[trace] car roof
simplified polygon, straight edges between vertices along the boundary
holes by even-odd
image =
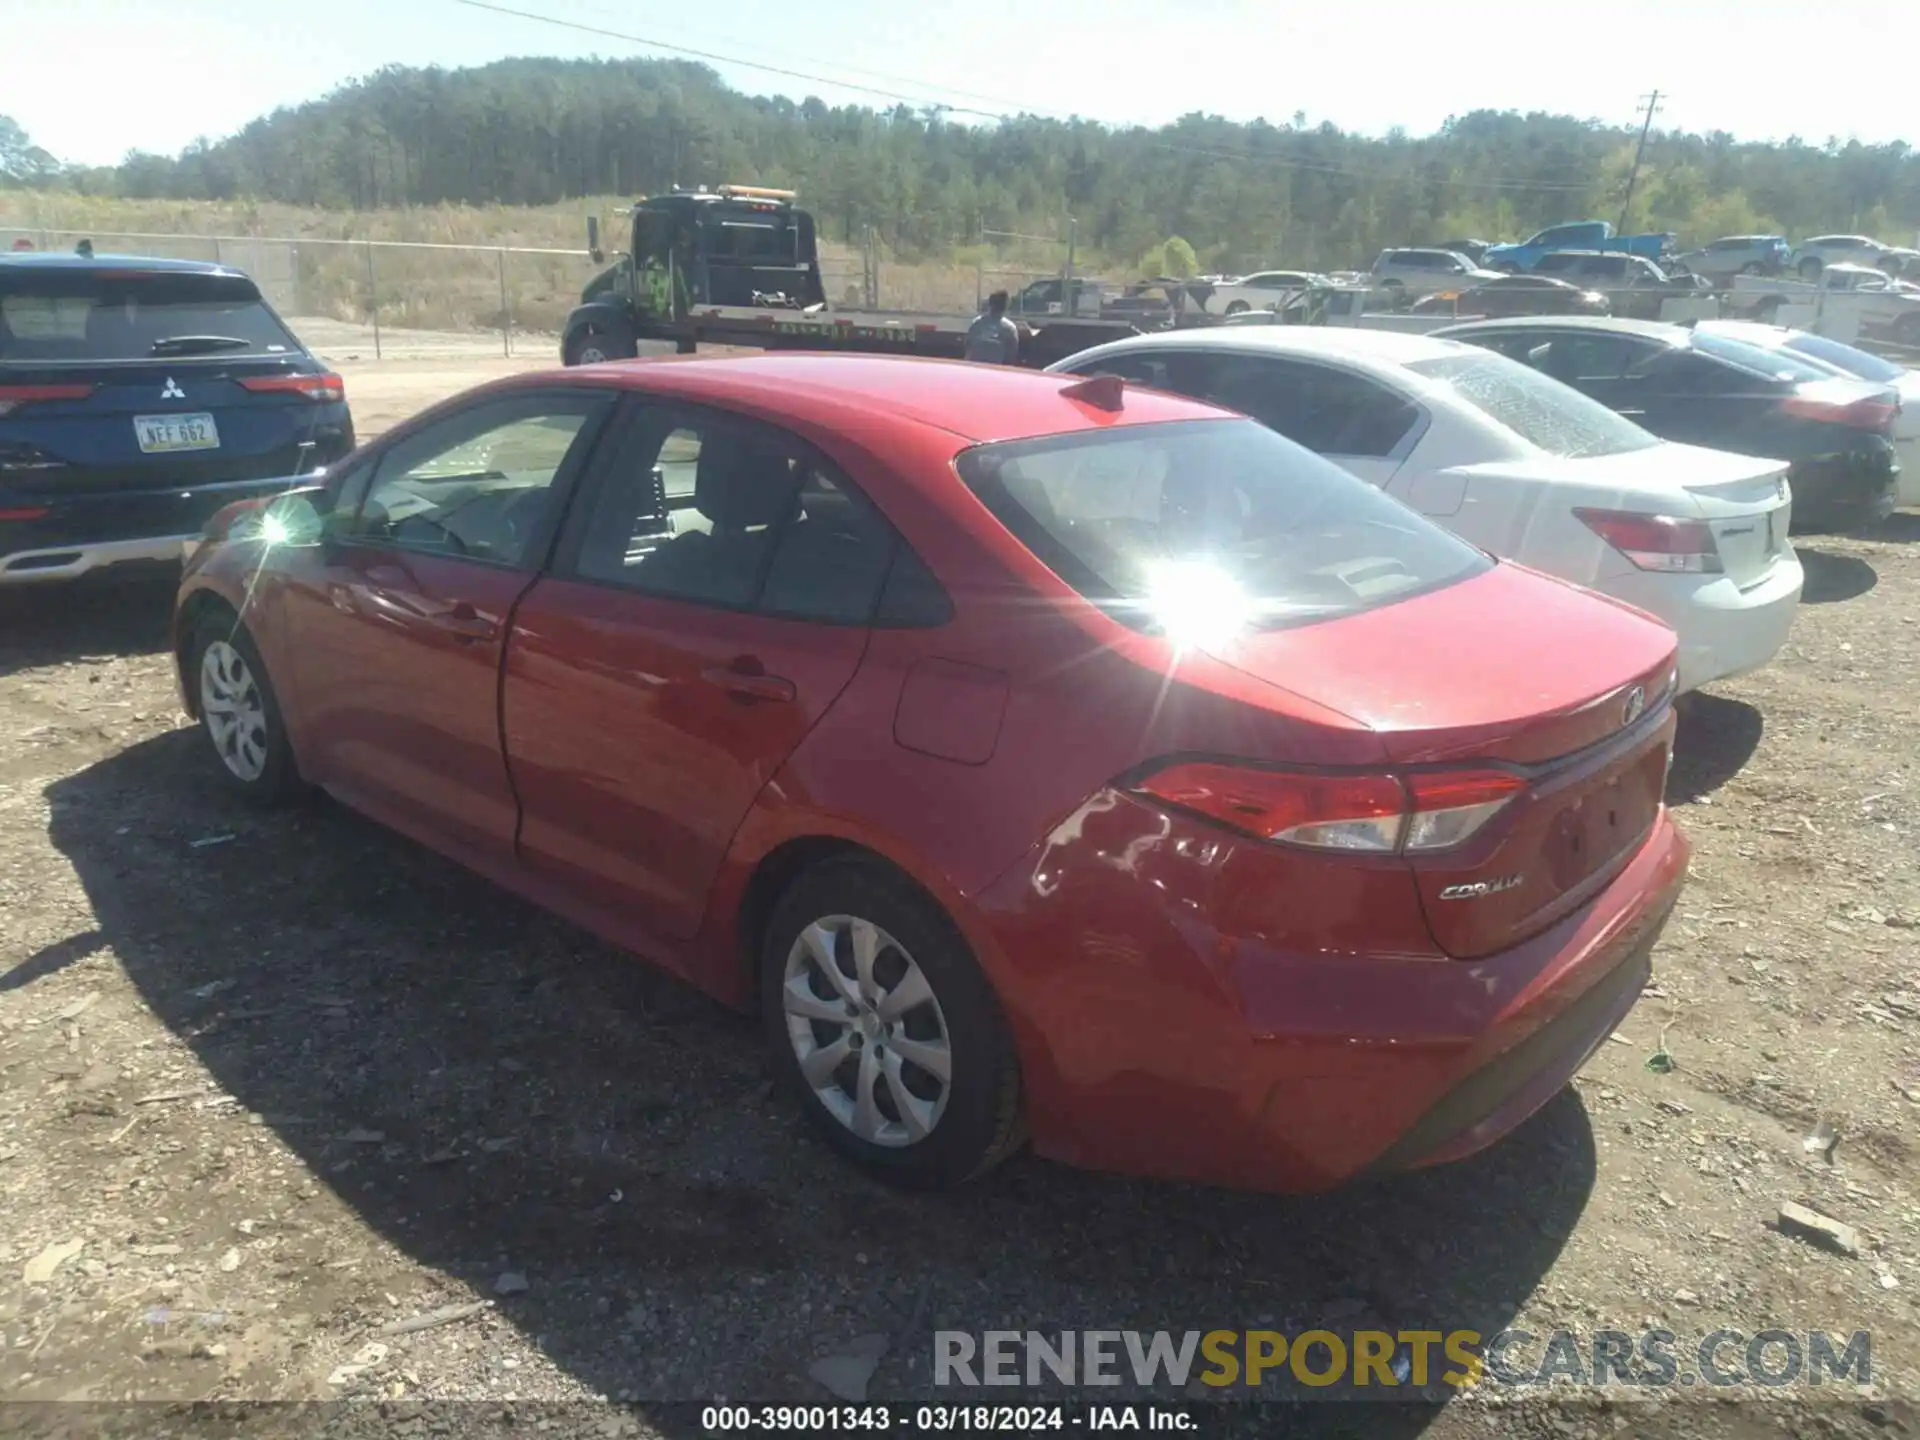
[[[1464,322],[1460,326],[1445,327],[1446,334],[1466,332],[1481,333],[1542,328],[1591,330],[1607,333],[1631,335],[1680,347],[1688,345],[1691,331],[1684,327],[1668,323],[1615,317],[1583,316],[1531,316],[1511,317]]]
[[[1049,374],[1024,368],[918,357],[859,354],[772,352],[733,356],[664,357],[617,361],[512,378],[505,386],[585,380],[719,404],[735,401],[777,424],[832,423],[834,409],[886,416],[945,432],[972,444],[1161,422],[1223,419],[1234,413],[1199,401],[1129,387],[1119,411],[1107,411],[1061,394],[1086,377]]]
[[[0,267],[58,270],[107,270],[122,271],[134,269],[162,272],[222,275],[245,278],[243,271],[211,261],[100,253],[86,256],[71,252],[9,251],[0,253]]]
[[[1101,354],[1169,349],[1218,350],[1277,355],[1302,355],[1388,365],[1400,365],[1458,354],[1466,347],[1458,342],[1438,340],[1424,334],[1352,327],[1295,325],[1266,327],[1204,328],[1133,337],[1097,348]]]

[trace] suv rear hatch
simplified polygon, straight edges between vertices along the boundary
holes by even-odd
[[[233,273],[128,266],[0,265],[0,482],[9,492],[61,496],[193,485],[287,475],[325,463],[352,447],[341,382],[301,347],[244,276]]]

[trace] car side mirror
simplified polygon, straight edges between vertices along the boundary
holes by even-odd
[[[588,249],[591,260],[596,264],[604,263],[605,255],[601,245],[599,220],[597,216],[589,215],[586,221]]]

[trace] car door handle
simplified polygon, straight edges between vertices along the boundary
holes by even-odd
[[[460,602],[446,610],[427,617],[435,626],[452,634],[458,639],[477,642],[494,638],[498,633],[498,622],[479,614],[471,604]]]
[[[700,672],[703,679],[742,699],[790,702],[795,698],[796,690],[792,682],[786,678],[762,673],[751,673],[732,667],[711,667]]]

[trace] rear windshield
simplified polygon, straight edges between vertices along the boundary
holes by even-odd
[[[1784,347],[1840,368],[1850,374],[1879,383],[1898,382],[1908,373],[1900,366],[1852,346],[1823,337],[1804,332],[1797,332],[1783,342]]]
[[[1478,575],[1494,563],[1481,552],[1345,471],[1249,419],[1155,424],[984,446],[958,457],[960,476],[1000,521],[1063,580],[1126,625],[1178,639],[1195,619],[1211,627],[1273,629],[1356,614]]]
[[[301,347],[266,307],[254,283],[244,277],[188,273],[97,270],[31,270],[0,268],[0,361],[115,361],[196,356],[299,353]]]
[[[1830,370],[1781,348],[1766,347],[1713,332],[1695,330],[1692,347],[1702,353],[1775,380],[1799,383],[1833,379]]]
[[[1599,457],[1644,449],[1660,443],[1654,435],[1586,395],[1519,362],[1491,351],[1414,361],[1405,368],[1427,380],[1444,384],[1453,394],[1536,448],[1563,458]]]

